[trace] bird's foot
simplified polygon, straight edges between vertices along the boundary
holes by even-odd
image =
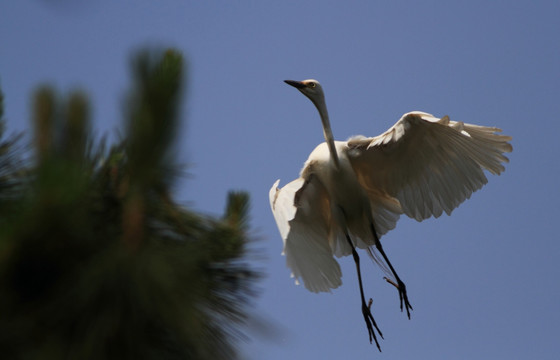
[[[383,336],[376,323],[371,313],[372,298],[367,306],[364,301],[362,304],[362,312],[368,329],[370,344],[375,340],[376,345],[379,351],[381,352],[381,348],[375,333],[376,329],[380,336],[383,340]]]
[[[410,311],[413,310],[413,309],[408,299],[406,288],[405,284],[404,284],[398,277],[396,282],[391,279],[384,277],[385,280],[392,285],[396,287],[399,292],[400,304],[401,313],[403,310],[403,308],[406,308],[407,315],[410,320]]]

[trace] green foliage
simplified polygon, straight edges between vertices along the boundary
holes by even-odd
[[[3,95],[0,90],[0,232],[6,226],[7,220],[11,207],[15,205],[21,190],[21,172],[25,171],[23,166],[23,162],[20,155],[22,151],[20,143],[22,134],[16,134],[12,135],[7,139],[5,135],[5,123],[3,117]],[[1,241],[0,243],[0,251],[1,249]]]
[[[247,193],[229,193],[224,217],[214,218],[193,212],[173,201],[169,189],[178,170],[170,152],[178,122],[184,72],[182,56],[177,51],[169,50],[164,53],[140,53],[133,63],[134,82],[127,104],[127,134],[121,142],[107,148],[104,141],[97,143],[91,137],[88,99],[82,92],[74,92],[64,99],[48,87],[39,88],[34,96],[33,137],[34,157],[26,162],[19,138],[4,139],[4,132],[0,132],[0,307],[0,346],[3,358],[20,359],[236,359],[235,345],[241,334],[237,327],[245,320],[247,304],[254,295],[253,285],[258,276],[245,262],[247,244],[249,199]]]

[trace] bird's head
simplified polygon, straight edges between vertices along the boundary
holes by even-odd
[[[316,80],[312,79],[300,81],[289,80],[285,80],[285,84],[286,83],[296,88],[307,97],[318,107],[319,105],[324,103],[324,93],[320,83]]]

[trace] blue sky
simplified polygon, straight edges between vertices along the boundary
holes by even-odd
[[[189,164],[189,176],[177,184],[177,196],[195,209],[212,214],[221,214],[228,189],[241,189],[250,192],[255,245],[265,257],[253,263],[266,273],[254,311],[259,321],[267,321],[276,334],[274,341],[260,335],[262,331],[248,331],[252,340],[241,347],[246,359],[336,359],[340,358],[419,359],[558,359],[560,276],[560,238],[556,223],[560,217],[559,102],[560,58],[560,3],[556,1],[433,1],[415,2],[393,1],[147,1],[23,0],[0,2],[0,84],[4,92],[9,130],[28,128],[30,95],[39,83],[52,83],[61,91],[85,89],[93,101],[95,128],[100,133],[115,133],[122,118],[124,93],[130,83],[129,62],[134,51],[143,47],[174,47],[184,53],[188,63],[188,87],[183,115],[186,121],[177,135],[180,160]],[[384,248],[406,285],[414,310],[410,321],[399,311],[397,291],[382,280],[383,273],[369,261],[362,261],[366,296],[374,298],[373,313],[385,336],[382,355],[369,343],[360,305],[355,269],[351,258],[341,259],[344,285],[331,294],[313,294],[294,284],[281,254],[282,243],[269,208],[267,191],[278,177],[284,184],[295,178],[311,150],[323,140],[320,121],[312,104],[282,80],[317,78],[325,90],[335,138],[342,140],[357,134],[376,135],[389,128],[405,111],[420,110],[462,121],[499,127],[513,137],[514,150],[503,176],[489,176],[489,184],[448,216],[421,223],[402,217],[396,229],[383,237]]]

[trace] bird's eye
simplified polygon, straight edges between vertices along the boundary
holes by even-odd
[[[316,83],[312,82],[310,82],[309,84],[308,82],[308,87],[313,88],[315,88],[316,87]]]

